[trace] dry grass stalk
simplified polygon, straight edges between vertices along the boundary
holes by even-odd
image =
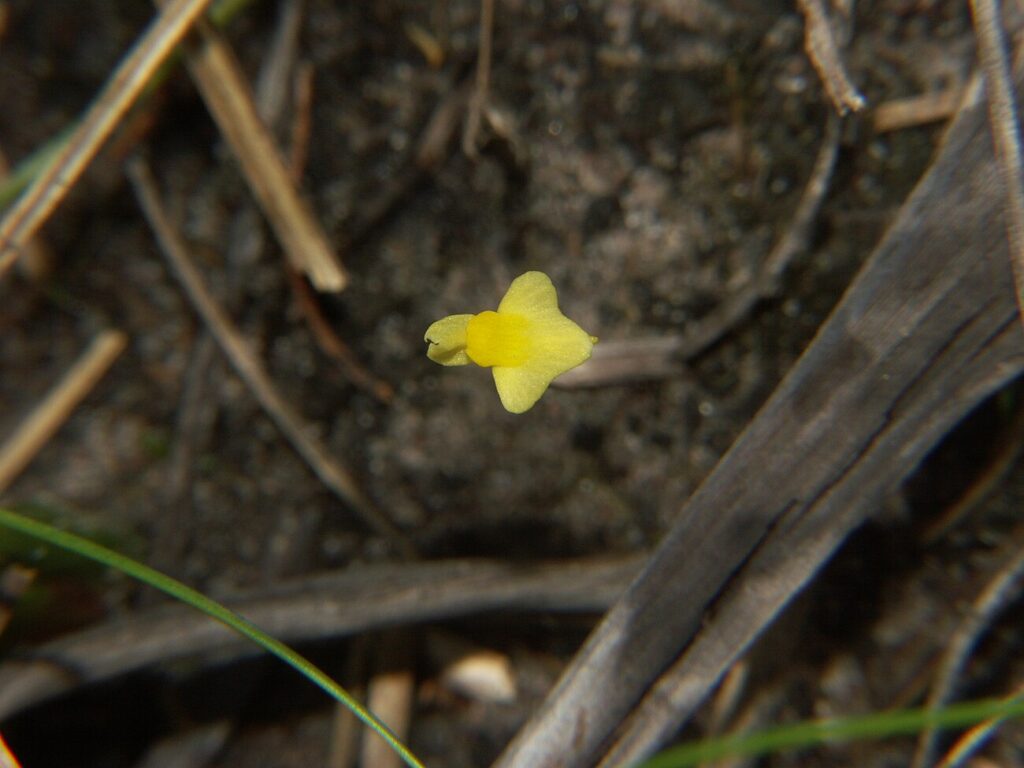
[[[19,256],[29,240],[65,197],[105,141],[153,75],[212,0],[171,0],[118,66],[61,151],[9,210],[0,223],[0,278],[4,275]]]
[[[475,84],[469,104],[469,109],[462,139],[463,150],[468,157],[476,157],[478,150],[478,142],[484,106],[488,96],[490,82],[493,40],[494,18],[494,0],[481,0],[481,6],[479,30],[479,48]]]
[[[964,96],[964,88],[954,87],[945,90],[887,101],[874,108],[873,121],[875,131],[879,133],[890,132],[946,120],[954,116]]]
[[[28,417],[0,449],[0,493],[7,489],[14,480],[70,416],[82,400],[95,386],[126,346],[127,336],[119,330],[107,330],[98,335],[86,351],[65,375],[62,380],[36,407]]]
[[[319,224],[293,184],[283,158],[268,128],[260,117],[249,86],[234,55],[220,34],[208,23],[199,23],[203,42],[187,56],[189,68],[210,112],[238,160],[245,178],[269,221],[289,260],[295,269],[306,275],[317,290],[335,292],[344,289],[348,278]]]
[[[313,435],[313,430],[280,394],[262,364],[250,349],[244,338],[206,287],[183,242],[167,216],[148,166],[138,157],[129,162],[127,170],[139,203],[171,268],[200,316],[207,325],[238,374],[250,389],[259,403],[320,480],[355,512],[375,531],[386,538],[403,553],[411,553],[411,545],[401,532],[365,497],[350,474]]]
[[[1012,87],[1003,31],[998,7],[995,0],[970,0],[972,14],[988,99],[991,130],[1006,197],[1006,224],[1018,304],[1024,324],[1024,182],[1021,177],[1021,152],[1017,114]]]
[[[805,18],[805,48],[810,59],[817,70],[828,95],[839,114],[843,115],[850,111],[858,111],[864,107],[865,103],[864,97],[859,93],[849,77],[842,62],[833,30],[820,0],[797,0],[797,4]]]
[[[21,257],[17,261],[19,270],[29,281],[37,283],[46,278],[51,271],[54,261],[54,256],[52,252],[42,241],[39,237],[29,238],[25,244]],[[6,155],[0,149],[0,181],[5,180],[9,173],[10,169]]]
[[[299,51],[303,17],[303,0],[287,0],[280,4],[275,31],[268,47],[255,83],[255,100],[259,114],[269,127],[276,128],[281,123],[281,118],[289,104],[290,82]]]
[[[366,368],[351,349],[334,330],[319,304],[316,295],[296,272],[288,268],[287,275],[292,292],[299,310],[303,316],[318,348],[335,362],[348,380],[381,403],[390,403],[394,396],[394,388],[387,382],[377,377]]]

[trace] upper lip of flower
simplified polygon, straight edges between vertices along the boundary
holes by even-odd
[[[525,273],[514,280],[496,311],[485,311],[475,315],[452,315],[432,324],[425,334],[430,359],[444,365],[463,365],[473,362],[483,367],[491,367],[502,404],[510,412],[521,413],[533,406],[554,378],[587,360],[596,340],[559,311],[555,287],[544,273],[534,271]]]

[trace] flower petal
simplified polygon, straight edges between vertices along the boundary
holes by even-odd
[[[558,313],[556,316],[533,318],[531,325],[531,337],[532,351],[529,359],[523,366],[546,376],[551,380],[586,361],[591,357],[595,339],[573,321]]]
[[[467,365],[471,362],[466,352],[468,322],[474,315],[468,314],[448,316],[434,323],[427,329],[424,339],[429,343],[427,354],[430,359],[442,365],[449,366]]]
[[[530,317],[558,312],[557,296],[556,291],[550,279],[546,274],[536,271],[531,271],[519,276],[513,281],[498,307],[498,313],[513,313]]]
[[[534,321],[536,325],[531,328],[531,356],[524,364],[514,367],[494,367],[493,372],[496,386],[503,406],[512,413],[521,413],[532,407],[544,393],[552,380],[590,358],[594,340],[576,324],[558,313],[558,317]]]
[[[541,373],[522,367],[492,367],[495,384],[502,404],[507,411],[516,414],[522,413],[530,409],[544,393],[550,383],[550,379]]]

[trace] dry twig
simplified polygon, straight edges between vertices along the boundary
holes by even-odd
[[[309,144],[312,131],[312,115],[314,68],[310,62],[301,62],[294,76],[294,102],[295,115],[291,127],[289,160],[288,165],[290,174],[294,183],[299,184],[307,164]]]
[[[120,63],[61,151],[9,210],[0,223],[0,278],[4,275],[21,253],[27,242],[68,193],[108,136],[145,86],[152,75],[208,6],[211,0],[171,0]]]
[[[194,456],[208,441],[215,420],[217,400],[209,396],[209,386],[221,366],[215,342],[210,332],[204,328],[193,345],[178,402],[162,502],[164,512],[157,517],[148,562],[157,569],[173,572],[179,566],[194,529],[193,476]],[[159,594],[145,592],[139,598],[144,603],[159,600]]]
[[[179,731],[157,741],[138,762],[133,764],[133,768],[202,768],[211,764],[223,750],[234,730],[232,723],[227,720],[218,720],[211,723],[189,727],[183,732]]]
[[[336,292],[342,290],[347,282],[347,276],[310,209],[293,185],[283,159],[269,130],[259,115],[251,91],[229,46],[211,25],[201,21],[197,26],[202,36],[201,43],[187,55],[188,66],[210,112],[238,160],[243,173],[293,267],[306,275],[318,290]]]
[[[361,204],[358,219],[353,220],[348,227],[348,246],[363,242],[431,173],[435,172],[447,156],[448,149],[457,130],[471,89],[461,85],[449,92],[435,108],[422,132],[413,153],[411,166],[395,177],[386,181],[377,195]]]
[[[820,0],[797,0],[797,4],[805,18],[805,50],[817,70],[828,95],[838,113],[843,115],[850,111],[858,111],[865,105],[865,101],[850,79],[842,62],[833,30]]]
[[[932,92],[910,97],[891,100],[877,105],[873,110],[874,130],[879,133],[891,132],[949,119],[955,114],[964,96],[964,87],[953,87],[942,91]]]
[[[128,173],[140,205],[174,274],[181,283],[197,311],[212,332],[234,368],[253,393],[260,404],[300,455],[326,486],[341,499],[374,530],[388,539],[403,552],[411,553],[411,543],[363,494],[346,468],[342,466],[312,434],[312,430],[281,396],[258,358],[253,354],[242,336],[205,286],[184,245],[165,212],[150,171],[142,158],[135,158],[128,163]]]
[[[1006,198],[1006,227],[1010,245],[1010,254],[1016,286],[1016,296],[1024,324],[1024,181],[1021,176],[1022,155],[1019,139],[1019,128],[999,10],[995,0],[971,0],[971,8],[988,99],[990,124]]]
[[[95,386],[123,350],[127,342],[126,334],[116,330],[107,330],[98,335],[86,351],[67,372],[60,383],[51,391],[0,449],[0,494],[6,489],[69,417],[82,400]]]

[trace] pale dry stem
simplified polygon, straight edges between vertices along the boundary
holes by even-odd
[[[108,330],[99,334],[71,368],[66,373],[59,384],[39,403],[0,449],[0,493],[7,489],[14,480],[68,419],[78,405],[95,386],[127,345],[127,336],[119,330]]]
[[[839,114],[843,115],[850,111],[857,112],[865,106],[865,100],[853,84],[843,64],[833,30],[825,10],[819,0],[797,0],[797,4],[805,18],[805,49],[811,61],[817,70],[828,95]]]
[[[988,98],[990,123],[999,167],[1006,197],[1006,225],[1016,289],[1015,293],[1022,320],[1024,324],[1024,183],[1021,176],[1021,152],[1018,122],[1003,31],[998,6],[995,0],[970,0],[980,59],[985,77],[985,87]]]

